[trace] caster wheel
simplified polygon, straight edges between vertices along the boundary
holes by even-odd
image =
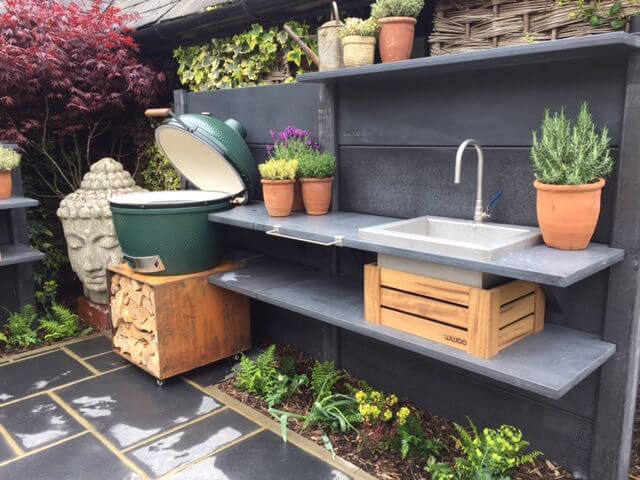
[[[235,361],[239,361],[241,359],[241,355],[239,354],[237,354],[233,357]]]
[[[156,382],[158,386],[162,386],[164,385],[164,381],[159,379],[157,379]]]

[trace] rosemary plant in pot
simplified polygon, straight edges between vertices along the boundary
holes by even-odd
[[[601,191],[605,184],[604,177],[612,172],[613,162],[609,148],[610,140],[607,127],[598,132],[585,101],[581,107],[575,123],[566,117],[563,110],[552,114],[547,110],[543,121],[540,139],[534,131],[531,155],[536,178],[534,183],[537,193],[537,214],[544,241],[548,246],[561,249],[576,250],[586,248],[593,236],[600,213],[601,201]]]
[[[343,62],[346,67],[354,67],[366,65],[374,63],[376,37],[378,30],[378,26],[375,20],[371,18],[365,20],[353,17],[345,19],[344,23],[339,28],[338,33],[342,40],[343,52]]]
[[[327,213],[331,202],[331,198],[333,178],[336,168],[336,160],[334,156],[329,153],[314,150],[310,150],[299,157],[299,168],[302,185],[302,192],[304,204],[307,214],[312,215],[322,215]]]
[[[294,187],[298,166],[298,159],[279,158],[275,157],[264,163],[259,165],[259,170],[262,180],[263,195],[266,208],[270,216],[277,217],[289,216],[292,209],[294,197]]]
[[[379,40],[378,40],[381,59],[385,63],[409,59],[412,51],[415,31],[416,19],[424,7],[425,0],[377,0],[371,7],[371,16],[376,20],[380,27]]]
[[[12,149],[0,146],[0,199],[6,199],[11,197],[12,193],[12,170],[19,166],[21,158],[20,154]]]

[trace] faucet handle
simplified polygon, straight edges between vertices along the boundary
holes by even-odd
[[[493,197],[488,204],[483,212],[483,219],[488,219],[491,217],[490,212],[490,210],[494,205],[502,196],[504,192],[503,190],[499,190]]]

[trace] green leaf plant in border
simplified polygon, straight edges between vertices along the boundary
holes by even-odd
[[[576,5],[576,11],[570,14],[571,18],[580,18],[586,23],[595,28],[603,26],[607,26],[614,30],[623,30],[632,15],[636,15],[640,13],[640,0],[634,0],[615,1],[615,2],[596,0],[558,0],[558,5],[564,5],[570,2]]]
[[[298,44],[292,41],[284,31],[276,27],[266,28],[259,24],[253,24],[248,31],[225,38],[213,38],[209,43],[193,46],[182,46],[174,50],[174,57],[178,63],[177,73],[182,84],[195,92],[228,88],[234,88],[273,83],[289,83],[294,81],[297,74],[309,70],[313,64]],[[310,29],[308,25],[295,22],[287,22],[294,32],[305,39],[312,49],[316,49],[317,42],[310,37]]]

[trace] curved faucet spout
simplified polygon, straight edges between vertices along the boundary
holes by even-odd
[[[472,146],[476,149],[478,165],[477,180],[477,190],[475,207],[474,212],[474,222],[483,222],[488,217],[487,213],[483,211],[482,200],[483,168],[483,153],[482,148],[479,142],[473,139],[466,139],[459,147],[456,154],[455,171],[454,184],[460,184],[462,160],[464,152],[468,146]]]

